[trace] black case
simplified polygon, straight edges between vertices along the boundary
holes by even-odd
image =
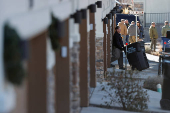
[[[170,38],[170,31],[167,31],[167,38]]]
[[[132,67],[137,69],[137,70],[141,71],[150,67],[149,66],[148,60],[145,53],[144,42],[137,42],[132,44],[131,44],[127,46],[127,52],[128,50],[127,58],[129,62],[129,63]],[[126,47],[125,49],[125,54],[126,52]]]

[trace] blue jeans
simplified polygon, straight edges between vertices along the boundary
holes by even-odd
[[[126,35],[126,43],[129,43],[129,35]]]
[[[122,35],[123,39],[122,40],[124,45],[126,42],[126,35]]]

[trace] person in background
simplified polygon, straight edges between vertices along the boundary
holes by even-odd
[[[154,45],[154,52],[155,52],[157,40],[158,39],[158,35],[157,30],[155,26],[155,22],[152,22],[150,28],[149,29],[149,33],[151,41],[151,51],[153,48]]]
[[[137,21],[137,24],[139,31],[138,35],[139,37],[138,41],[143,41],[144,36],[144,32],[142,24],[141,26],[139,21]]]
[[[130,26],[128,28],[129,41],[131,44],[136,42],[136,26],[134,21],[132,21]],[[139,29],[137,27],[137,35],[139,33]]]
[[[123,38],[123,44],[125,44],[127,32],[127,28],[125,24],[125,20],[123,19],[120,20],[122,21],[118,23],[118,25],[121,29],[121,32],[120,33]]]
[[[112,54],[112,61],[114,61],[118,60],[119,69],[121,69],[125,70],[125,68],[123,66],[123,54],[122,50],[124,50],[124,46],[121,35],[120,32],[121,34],[121,29],[118,25],[115,29],[115,33],[114,33],[113,37],[112,41],[113,39],[112,47],[112,51],[113,49]],[[112,67],[114,67],[113,65]]]
[[[130,24],[129,23],[127,19],[125,20],[125,24],[127,27],[128,28]]]
[[[125,20],[125,24],[128,30],[129,24],[129,23],[127,19]],[[126,42],[129,43],[129,35],[127,33],[126,38]]]
[[[167,33],[167,31],[169,31],[170,30],[169,23],[170,22],[166,21],[164,23],[164,27],[163,25],[162,30],[161,32],[162,36],[166,37]]]

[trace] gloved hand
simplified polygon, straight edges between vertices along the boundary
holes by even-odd
[[[122,52],[123,50],[126,54],[126,47],[123,47]]]

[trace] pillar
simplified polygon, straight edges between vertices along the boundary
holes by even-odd
[[[90,32],[90,87],[91,87],[95,88],[96,86],[96,69],[95,65],[96,59],[96,53],[95,48],[96,50],[95,46],[96,48],[95,40],[96,42],[95,37],[95,13],[90,13],[90,24],[94,26],[92,26],[93,28]]]
[[[56,112],[59,113],[69,113],[70,111],[70,67],[69,62],[70,64],[69,57],[69,36],[68,29],[69,31],[68,27],[69,29],[68,22],[68,18],[66,21],[66,28],[67,28],[66,32],[66,36],[60,39],[60,46],[63,47],[63,46],[67,47],[67,57],[63,58],[61,55],[61,49],[60,49],[55,53],[56,55],[56,76],[55,81],[56,81],[55,85],[56,89]]]
[[[108,28],[107,41],[107,67],[110,68],[111,61],[110,48],[111,45],[110,44],[111,31],[111,27],[110,24],[111,20],[109,18],[107,26]]]
[[[87,30],[87,19],[83,19],[81,22],[80,26],[79,27],[81,40],[80,41],[80,57],[79,55],[80,61],[80,103],[81,107],[85,107],[89,106],[89,81],[88,66],[88,41],[89,41],[88,38],[89,38]]]
[[[113,35],[115,31],[115,29],[116,25],[117,27],[116,22],[116,14],[114,14],[113,27]]]
[[[105,25],[103,20],[103,30],[104,36],[103,41],[103,45],[104,59],[104,76],[107,70],[107,44],[106,40],[107,42],[106,38],[107,40],[106,27],[106,23]]]
[[[46,61],[46,41],[47,33],[45,32],[33,38],[29,41],[29,47],[30,45],[29,52],[29,56],[30,54],[28,61],[28,90],[27,94],[28,100],[28,113],[47,113],[47,78]]]

